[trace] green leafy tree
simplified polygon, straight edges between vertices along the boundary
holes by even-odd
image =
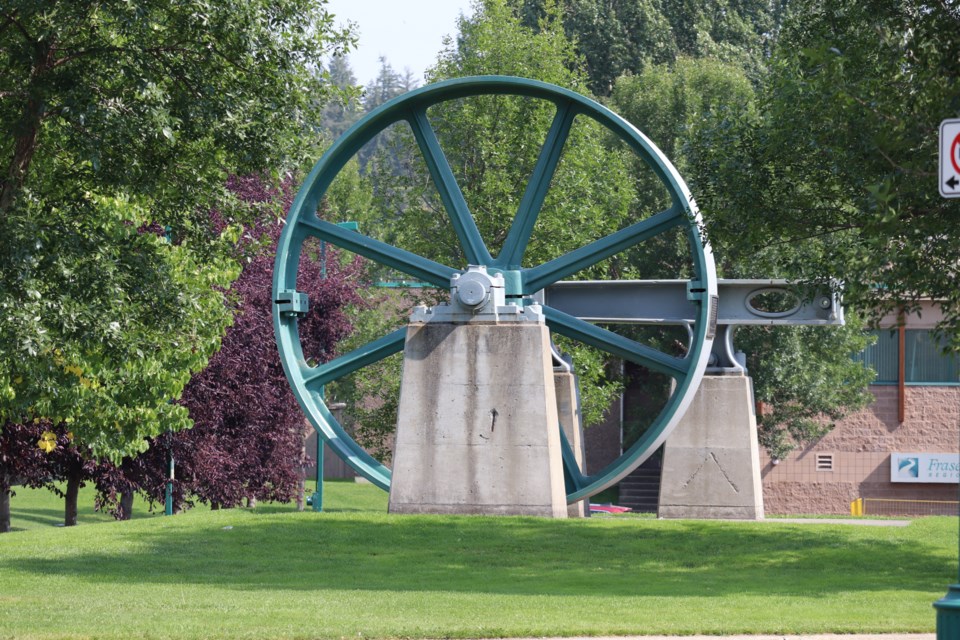
[[[865,390],[876,374],[851,357],[866,348],[873,338],[865,333],[862,321],[854,314],[847,314],[845,327],[743,327],[737,331],[736,346],[747,354],[747,368],[753,380],[755,398],[763,409],[757,416],[759,440],[773,458],[784,459],[791,450],[815,441],[831,431],[839,419],[866,406],[874,397]]]
[[[146,206],[121,196],[113,197],[90,195],[67,206],[41,209],[41,203],[22,203],[0,223],[5,241],[0,249],[0,306],[4,311],[2,373],[11,387],[1,409],[6,420],[44,418],[68,426],[95,457],[139,452],[145,435],[190,426],[186,410],[172,403],[191,376],[219,346],[220,335],[230,321],[221,293],[236,274],[236,263],[217,255],[214,244],[202,259],[191,243],[168,243]]]
[[[713,204],[713,237],[740,255],[768,246],[792,248],[792,273],[806,280],[835,276],[845,280],[844,298],[861,310],[878,314],[894,309],[916,310],[920,298],[933,298],[946,315],[942,325],[954,349],[960,346],[960,291],[956,278],[960,239],[953,231],[960,208],[955,200],[943,200],[937,192],[937,135],[940,120],[959,115],[960,10],[951,2],[840,2],[832,3],[800,2],[792,5],[779,38],[757,117],[731,119],[712,128],[704,142],[713,151],[700,159],[710,179],[703,185]],[[726,188],[731,181],[739,181],[739,189]]]
[[[670,24],[656,0],[641,0],[634,2],[618,2],[611,0],[567,0],[563,5],[563,22],[567,36],[575,42],[577,50],[583,57],[591,91],[602,96],[609,94],[616,79],[627,72],[637,72],[649,64],[672,61],[678,54],[677,44]],[[543,0],[526,0],[523,4],[524,24],[535,29],[546,13],[548,4]]]
[[[748,71],[748,75],[756,82],[763,73],[765,58],[775,37],[785,2],[760,0],[636,0],[629,2],[610,0],[563,0],[564,29],[584,59],[591,90],[598,95],[608,96],[619,76],[642,73],[648,66],[674,62],[678,57],[711,58],[734,64]],[[546,12],[547,0],[523,0],[524,25],[535,27]]]
[[[318,121],[322,98],[334,90],[314,62],[350,43],[346,34],[335,32],[321,1],[296,0],[207,3],[109,0],[97,3],[13,0],[0,8],[0,227],[0,424],[43,418],[68,426],[90,456],[118,458],[138,452],[149,435],[190,425],[185,409],[170,402],[216,349],[229,319],[222,293],[238,271],[229,254],[239,228],[231,225],[214,234],[208,212],[215,206],[226,219],[243,214],[224,193],[226,175],[298,165],[307,123]]]
[[[753,167],[744,164],[716,165],[703,160],[724,158],[725,150],[713,137],[734,122],[756,122],[760,116],[756,89],[741,65],[714,59],[681,57],[674,64],[649,66],[637,75],[619,78],[610,99],[615,109],[653,138],[688,180],[709,223],[726,197],[742,188],[742,183],[731,172],[750,172]],[[829,431],[840,417],[865,406],[872,397],[865,389],[874,374],[850,358],[867,344],[859,318],[849,313],[847,327],[743,327],[737,330],[736,345],[748,355],[748,369],[754,381],[754,398],[768,409],[758,416],[761,441],[775,458],[782,458],[797,445],[814,441]],[[726,277],[781,278],[800,279],[804,274],[794,269],[802,260],[812,260],[815,268],[824,268],[816,259],[822,246],[743,245],[740,237],[728,235],[714,227],[711,234],[720,274]],[[651,395],[663,386],[645,388]],[[825,271],[819,278],[828,278],[833,274]],[[717,175],[719,169],[731,171]]]
[[[323,108],[321,124],[323,131],[333,139],[337,138],[362,116],[363,110],[360,98],[360,90],[357,80],[350,65],[348,55],[336,55],[331,58],[328,68],[330,80],[340,91],[339,95],[334,96]]]
[[[763,67],[763,60],[769,49],[769,43],[777,31],[779,19],[787,0],[660,0],[661,10],[669,22],[680,53],[688,56],[713,58],[739,65],[755,80]]]
[[[484,96],[438,105],[427,112],[481,234],[495,255],[500,249],[554,115],[551,105],[522,97]],[[627,225],[641,215],[626,161],[620,149],[612,148],[601,128],[579,118],[572,130],[533,235],[526,260],[532,263],[549,260]],[[586,80],[577,70],[578,59],[560,21],[559,9],[551,5],[536,31],[522,25],[517,6],[503,0],[476,2],[471,18],[461,18],[458,35],[448,40],[435,65],[426,73],[429,83],[455,77],[492,74],[530,77],[585,92]],[[363,232],[441,262],[464,268],[466,262],[408,128],[391,129],[391,144],[366,166],[375,193],[369,219],[360,221]],[[605,377],[604,354],[567,343],[562,347],[573,352],[575,367],[580,375],[585,423],[597,422],[619,388],[618,382]],[[353,410],[358,423],[367,432],[390,433],[395,423],[395,411],[386,399]],[[377,380],[380,389],[398,386],[399,368],[386,362],[375,375],[346,382],[358,388]],[[608,264],[590,272],[594,277],[607,275]],[[335,397],[345,400],[352,392],[344,388]]]

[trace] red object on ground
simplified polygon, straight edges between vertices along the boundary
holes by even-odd
[[[609,504],[590,504],[590,509],[591,513],[623,513],[632,511],[632,508]]]

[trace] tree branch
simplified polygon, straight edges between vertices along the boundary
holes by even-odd
[[[21,119],[22,126],[21,133],[14,138],[13,155],[8,165],[6,175],[0,184],[0,216],[8,210],[22,187],[36,148],[40,125],[43,119],[43,100],[35,96],[30,96],[26,102]],[[31,82],[49,72],[52,55],[52,47],[49,43],[39,53],[36,64],[31,72]]]
[[[16,10],[12,13],[4,13],[2,14],[6,19],[1,30],[6,28],[7,26],[11,25],[15,26],[18,30],[28,42],[34,42],[34,39],[19,20],[16,19]]]

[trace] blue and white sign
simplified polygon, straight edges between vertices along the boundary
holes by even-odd
[[[891,482],[900,483],[960,483],[960,454],[948,453],[891,453]]]

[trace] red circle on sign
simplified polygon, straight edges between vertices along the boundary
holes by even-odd
[[[960,147],[960,133],[954,139],[951,145],[950,152],[950,159],[954,169],[960,175],[960,163],[958,163],[958,147]]]

